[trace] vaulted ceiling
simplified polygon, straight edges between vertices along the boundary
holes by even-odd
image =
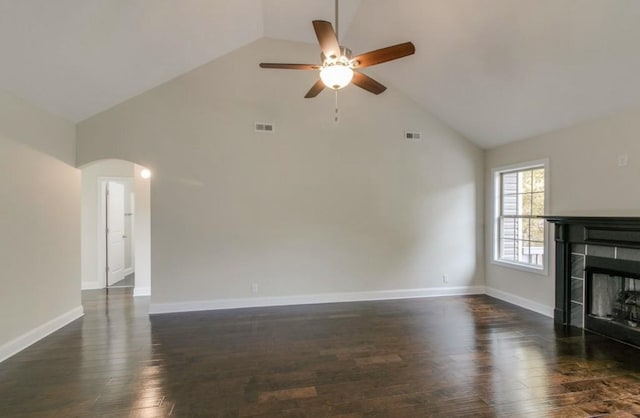
[[[620,111],[640,104],[640,0],[340,0],[340,41],[358,53],[409,40],[416,44],[417,55],[375,67],[370,73],[390,88],[397,89],[480,146],[489,148]],[[0,0],[0,86],[72,121],[80,121],[262,37],[267,37],[315,43],[311,19],[333,20],[334,0]]]

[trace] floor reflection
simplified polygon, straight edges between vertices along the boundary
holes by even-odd
[[[140,416],[337,416],[341,415],[416,416],[586,416],[629,413],[640,414],[640,373],[635,361],[639,350],[576,329],[554,328],[552,320],[485,296],[472,296],[297,306],[172,314],[148,317],[148,298],[133,298],[128,290],[112,291],[107,299],[103,292],[85,292],[83,299],[86,316],[0,364],[0,416]]]

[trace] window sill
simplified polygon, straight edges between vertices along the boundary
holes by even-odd
[[[492,259],[491,264],[497,265],[503,267],[509,268],[526,272],[544,276],[549,276],[548,268],[538,268],[521,264],[516,263],[512,263],[500,260]]]

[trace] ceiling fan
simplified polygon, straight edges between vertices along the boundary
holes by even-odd
[[[261,68],[273,69],[320,70],[320,78],[303,97],[308,98],[316,97],[325,87],[338,91],[352,82],[357,86],[377,95],[385,91],[386,87],[370,77],[358,71],[359,69],[390,61],[414,54],[416,49],[412,42],[407,42],[372,51],[353,57],[350,49],[339,45],[337,32],[338,28],[338,0],[335,0],[335,10],[336,32],[331,23],[323,20],[313,20],[313,26],[322,51],[321,55],[322,65],[304,64],[270,63],[260,63]]]

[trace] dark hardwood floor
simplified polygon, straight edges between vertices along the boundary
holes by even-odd
[[[537,417],[640,416],[640,351],[595,335],[554,330],[552,320],[485,296],[456,297],[250,309],[147,316],[148,298],[132,298],[125,289],[111,291],[108,300],[99,290],[83,294],[86,316],[0,364],[0,416],[103,417],[226,416],[312,417],[427,417]]]
[[[133,287],[135,287],[135,273],[130,273],[130,274],[126,276],[121,280],[109,286],[109,288]]]

